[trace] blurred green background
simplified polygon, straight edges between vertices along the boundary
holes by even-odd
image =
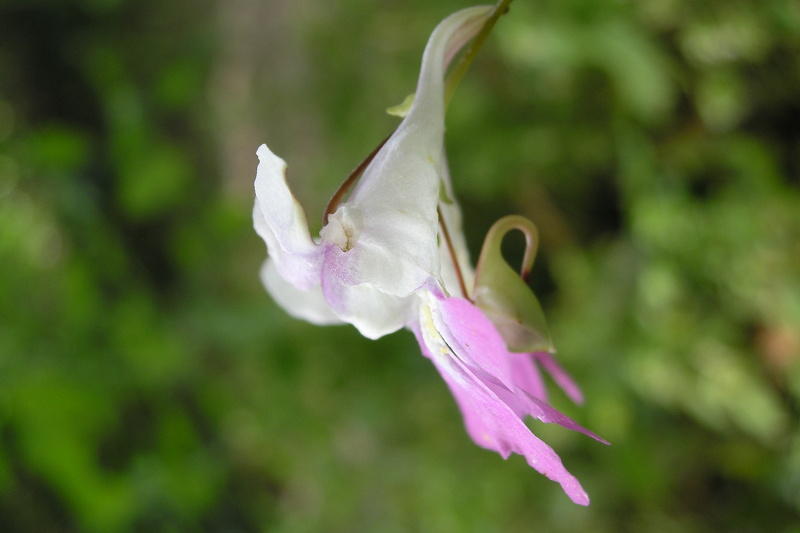
[[[469,4],[454,1],[190,0],[0,0],[0,531],[25,532],[404,532],[618,532],[800,532],[800,0],[635,0],[515,0],[459,88],[448,114],[448,152],[473,255],[493,220],[515,211],[537,222],[544,240],[532,283],[543,301],[562,363],[582,385],[587,401],[577,408],[551,386],[554,405],[613,443],[610,448],[568,431],[532,422],[531,427],[556,449],[593,498],[590,508],[574,506],[559,488],[514,456],[507,461],[472,444],[447,388],[406,331],[371,343],[350,327],[318,328],[290,318],[272,303],[257,279],[266,248],[250,227],[257,145],[264,142],[290,163],[289,179],[317,231],[322,207],[341,180],[398,122],[383,112],[413,91],[421,53],[430,31],[446,15]]]

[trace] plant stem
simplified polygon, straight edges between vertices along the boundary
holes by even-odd
[[[464,298],[471,300],[455,250],[440,207],[437,207],[437,212],[439,221],[448,251],[453,263],[454,268],[459,284],[459,286]]]
[[[335,212],[346,194],[355,183],[369,164],[392,135],[390,134],[379,143],[367,157],[358,164],[339,187],[330,199],[324,210],[322,218],[322,226],[324,227],[327,223],[329,215]]]

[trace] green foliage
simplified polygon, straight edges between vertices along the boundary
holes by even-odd
[[[514,212],[536,221],[542,241],[531,281],[542,302],[560,359],[583,387],[587,404],[576,408],[553,390],[552,403],[613,443],[611,448],[540,423],[533,426],[584,483],[594,502],[587,510],[572,505],[556,486],[530,470],[518,456],[505,461],[472,445],[446,388],[407,333],[369,342],[350,328],[317,328],[286,317],[261,288],[257,272],[265,252],[250,223],[256,146],[265,141],[290,164],[289,180],[308,209],[312,227],[337,184],[397,123],[382,110],[413,92],[421,50],[435,23],[465,4],[454,2],[373,2],[44,0],[0,2],[0,343],[0,529],[4,531],[103,532],[164,531],[797,531],[800,507],[800,8],[795,0],[743,0],[715,3],[680,0],[516,0],[497,26],[454,96],[448,115],[448,155],[473,254],[494,220]],[[507,251],[518,265],[522,247],[509,241]]]

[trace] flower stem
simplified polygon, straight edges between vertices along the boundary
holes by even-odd
[[[367,157],[358,164],[339,187],[330,199],[323,213],[322,221],[323,228],[327,223],[329,215],[336,211],[342,200],[349,190],[355,183],[369,164],[392,135],[390,134],[379,143]]]
[[[439,221],[448,251],[448,252],[451,257],[456,275],[459,283],[459,286],[464,298],[471,300],[456,253],[440,207],[437,207],[437,212]]]
[[[473,40],[469,47],[461,57],[456,65],[452,68],[445,81],[445,105],[448,105],[458,85],[497,21],[501,15],[505,14],[509,9],[510,4],[512,0],[499,0],[493,9],[489,17]]]

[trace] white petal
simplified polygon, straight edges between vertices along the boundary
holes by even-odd
[[[416,313],[417,297],[414,295],[402,297],[391,295],[369,284],[351,284],[343,283],[334,274],[334,270],[327,268],[328,261],[326,256],[326,266],[322,272],[322,291],[326,300],[338,317],[356,327],[362,335],[373,340],[404,327]],[[329,246],[326,251],[326,255],[343,253],[335,246]]]
[[[336,211],[328,216],[328,222],[321,230],[320,235],[323,240],[337,245],[343,252],[347,252],[353,248],[358,241],[363,229],[363,216],[360,210],[355,206],[351,204],[345,204],[340,206]]]
[[[340,283],[351,286],[360,285],[368,285],[388,295],[400,297],[409,297],[430,279],[435,279],[433,274],[419,268],[418,256],[413,256],[398,254],[394,239],[387,239],[382,242],[376,242],[372,235],[367,235],[363,232],[356,245],[347,251],[339,247],[340,237],[326,247],[323,270]],[[324,233],[335,236],[343,233],[337,230]],[[405,223],[399,219],[398,224]]]
[[[266,145],[261,145],[257,152],[260,161],[255,182],[256,200],[254,210],[254,226],[257,232],[266,242],[269,254],[281,276],[301,290],[307,290],[319,283],[322,250],[310,238],[306,214],[289,189],[285,179],[286,163],[279,157],[272,153]]]
[[[363,230],[356,247],[362,243],[385,251],[391,260],[376,270],[363,270],[359,278],[390,294],[410,294],[432,276],[439,278],[438,223],[437,208],[441,181],[440,170],[443,153],[444,115],[444,72],[450,57],[477,31],[488,16],[490,6],[462,10],[445,19],[434,31],[426,47],[414,103],[405,119],[365,171],[347,202],[358,207],[363,215]],[[383,270],[391,266],[393,270],[404,269],[403,274],[388,280]]]
[[[274,300],[291,315],[318,325],[341,324],[342,320],[335,315],[323,296],[320,284],[306,291],[298,289],[287,281],[276,269],[276,263],[270,259],[266,260],[261,269],[261,280]]]

